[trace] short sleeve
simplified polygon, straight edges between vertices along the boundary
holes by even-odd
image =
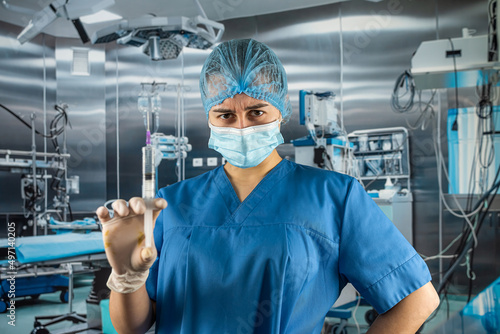
[[[349,281],[368,302],[380,313],[386,312],[408,295],[430,281],[431,277],[427,266],[411,245],[369,196],[363,188],[356,180],[352,179],[346,199],[340,237],[339,270],[344,281]]]
[[[146,289],[148,293],[150,299],[156,301],[157,296],[156,291],[157,293],[157,286],[159,266],[159,261],[161,253],[161,250],[163,242],[163,217],[165,213],[165,210],[163,210],[158,217],[155,224],[154,231],[154,238],[155,244],[157,251],[157,257],[150,269],[149,275],[146,282]]]

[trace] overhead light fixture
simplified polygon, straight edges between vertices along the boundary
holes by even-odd
[[[209,19],[198,0],[194,0],[201,14],[193,18],[180,16],[176,17],[143,17],[127,20],[122,20],[118,23],[97,31],[93,35],[91,39],[93,44],[100,43],[106,43],[115,41],[119,44],[133,46],[142,48],[142,52],[147,55],[153,60],[176,59],[184,47],[199,49],[207,49],[220,41],[225,29],[223,24]]]
[[[86,24],[92,24],[110,21],[121,19],[124,17],[105,10],[102,10],[94,14],[82,16],[80,18],[81,21]]]
[[[46,6],[42,10],[35,13],[29,23],[17,37],[17,40],[22,44],[30,40],[43,31],[47,26],[60,17],[70,20],[76,29],[83,43],[85,43],[89,41],[87,34],[79,18],[85,15],[89,15],[97,12],[114,4],[114,0],[89,0],[85,1],[71,0],[53,0]],[[20,10],[20,8],[16,8],[16,12]]]
[[[152,36],[150,37],[149,38],[149,54],[152,60],[159,60],[163,59],[160,48],[160,37],[158,36]]]
[[[138,47],[142,47],[142,51],[153,60],[176,59],[184,47],[200,49],[207,49],[221,40],[222,35],[224,32],[224,25],[218,22],[210,20],[201,16],[197,16],[193,18],[181,17],[145,17],[128,20],[123,20],[115,24],[99,30],[95,32],[91,39],[93,44],[110,42],[115,41],[119,44]]]

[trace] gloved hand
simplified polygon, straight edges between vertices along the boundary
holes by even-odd
[[[144,213],[146,208],[146,204],[142,198],[135,197],[129,200],[129,205],[123,200],[118,200],[113,203],[114,217],[111,218],[108,211],[105,207],[99,207],[96,212],[99,219],[102,224],[103,239],[108,260],[112,268],[112,272],[108,281],[108,286],[111,290],[122,293],[130,293],[135,291],[143,285],[147,278],[150,266],[153,264],[157,256],[156,248],[154,244],[154,240],[151,248],[145,248],[144,223]],[[161,210],[168,206],[164,199],[158,198],[153,200],[153,221],[155,222]]]

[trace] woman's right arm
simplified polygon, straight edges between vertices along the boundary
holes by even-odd
[[[114,327],[118,333],[143,333],[147,332],[154,322],[155,318],[155,309],[156,303],[150,299],[146,290],[145,285],[144,285],[138,290],[132,293],[126,294],[119,293],[112,291],[110,297],[110,315]]]
[[[145,282],[149,273],[149,269],[157,257],[157,252],[154,241],[151,248],[146,248],[144,244],[144,221],[143,216],[147,205],[142,198],[132,198],[128,203],[122,200],[118,200],[113,203],[114,215],[112,219],[106,207],[98,207],[97,214],[102,225],[104,246],[107,258],[112,268],[112,272],[107,285],[111,289],[110,302],[110,315],[114,328],[120,333],[144,333],[151,327],[155,320],[155,309],[156,303],[150,299],[145,286]],[[157,198],[151,203],[153,210],[153,220],[155,224],[160,211],[168,205],[163,198]]]

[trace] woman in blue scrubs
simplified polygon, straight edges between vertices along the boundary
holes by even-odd
[[[209,146],[223,155],[228,163],[209,172],[161,189],[155,202],[154,248],[144,248],[143,219],[145,204],[141,198],[132,198],[128,204],[122,200],[114,202],[114,219],[103,206],[96,211],[102,223],[106,253],[113,270],[108,283],[111,290],[110,311],[114,327],[121,333],[143,333],[156,321],[156,333],[320,333],[325,315],[338,297],[343,288],[349,281],[380,314],[368,333],[415,333],[439,303],[426,265],[412,247],[353,178],[342,174],[299,165],[281,158],[275,148],[284,141],[280,132],[281,124],[289,119],[291,113],[285,70],[273,51],[263,44],[249,39],[223,42],[210,54],[202,69],[200,89],[211,132]]]

